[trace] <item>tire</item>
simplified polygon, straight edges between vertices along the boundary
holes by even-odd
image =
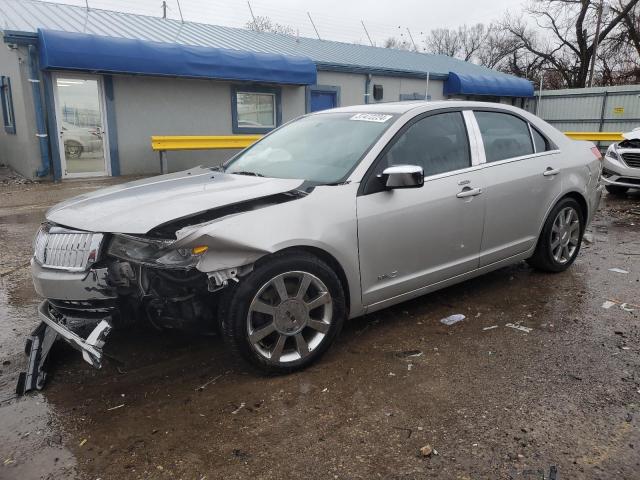
[[[568,197],[560,200],[552,210],[546,220],[533,255],[527,262],[535,269],[547,272],[557,273],[566,270],[575,260],[579,252],[585,225],[585,213],[580,205],[575,199]]]
[[[284,374],[303,369],[315,362],[324,354],[341,330],[346,316],[345,292],[337,275],[325,262],[314,256],[303,252],[283,252],[272,256],[234,286],[227,287],[221,300],[219,314],[223,335],[235,355],[260,372],[270,374]],[[302,285],[306,285],[305,290],[301,292]]]
[[[629,187],[618,186],[614,185],[606,185],[605,187],[608,192],[612,195],[617,196],[622,196],[626,194],[629,189]]]
[[[75,141],[66,141],[64,145],[65,149],[65,154],[67,158],[71,159],[75,159],[80,158],[84,150],[81,144]]]

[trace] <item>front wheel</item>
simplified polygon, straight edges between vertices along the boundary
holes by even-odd
[[[605,187],[607,191],[611,194],[615,196],[622,196],[626,194],[629,188],[627,187],[620,186],[614,185],[606,185]]]
[[[277,254],[243,278],[239,284],[230,288],[221,303],[222,330],[232,350],[253,367],[267,373],[287,373],[305,368],[321,357],[341,330],[346,315],[345,296],[341,283],[335,272],[323,261],[312,255],[297,252],[286,254]]]
[[[567,269],[574,261],[579,251],[584,231],[584,214],[578,202],[572,198],[564,198],[551,211],[545,223],[533,256],[527,260],[530,265],[536,269],[548,272],[561,272]]]

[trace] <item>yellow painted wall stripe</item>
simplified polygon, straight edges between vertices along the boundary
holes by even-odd
[[[242,149],[252,144],[263,136],[261,135],[229,135],[225,136],[151,136],[152,150],[157,151],[186,150],[227,149]]]
[[[619,132],[564,132],[566,136],[575,140],[598,141],[619,141],[623,140],[622,134]]]
[[[261,138],[263,135],[228,135],[224,136],[151,136],[152,150],[159,151],[196,150],[219,149],[242,149],[249,146]],[[598,141],[621,141],[623,138],[620,132],[563,132],[570,138],[575,140]]]

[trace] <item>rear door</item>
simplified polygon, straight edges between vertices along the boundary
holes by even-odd
[[[533,247],[549,209],[561,192],[562,174],[558,149],[553,151],[551,142],[521,117],[506,111],[479,111],[474,112],[481,139],[486,161],[486,187],[485,192],[486,212],[480,259],[481,267],[524,252]]]
[[[389,142],[361,187],[357,202],[359,248],[363,297],[364,304],[370,306],[468,272],[478,268],[479,255],[484,217],[484,197],[480,194],[484,185],[482,166],[472,163],[472,152],[463,115],[459,110],[440,113],[430,113],[413,119]],[[383,190],[376,176],[389,166],[401,164],[420,165],[425,171],[425,182],[422,188]]]

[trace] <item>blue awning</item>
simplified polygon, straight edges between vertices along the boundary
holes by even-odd
[[[279,84],[311,85],[316,83],[317,71],[315,63],[309,58],[177,44],[109,37],[38,29],[38,40],[40,55],[40,65],[42,69],[61,69],[93,72],[218,79],[259,82]]]
[[[450,71],[448,77],[444,84],[443,93],[446,95],[481,95],[507,97],[534,97],[534,92],[533,84],[528,80],[506,75],[490,75],[458,74]]]

